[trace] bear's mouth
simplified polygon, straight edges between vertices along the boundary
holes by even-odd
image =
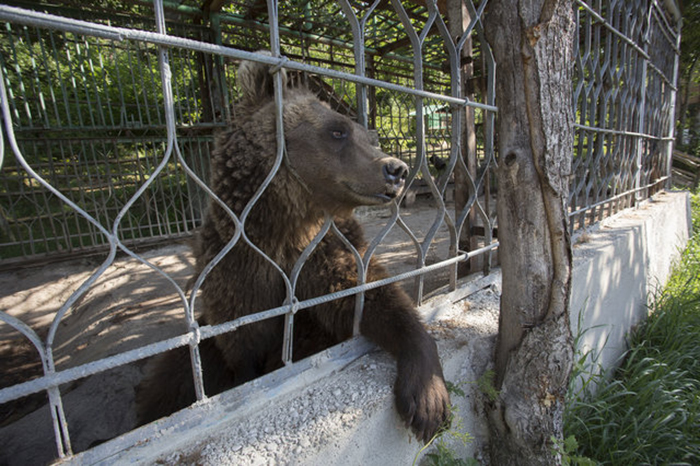
[[[389,202],[395,198],[396,198],[396,195],[392,194],[393,195],[385,194],[376,194],[375,197],[385,202]]]
[[[389,202],[399,197],[404,188],[400,187],[391,186],[386,189],[384,193],[374,195],[381,199],[385,200],[385,202]]]
[[[384,198],[386,198],[388,202],[395,199],[399,197],[399,195],[403,192],[404,184],[402,181],[400,184],[388,184],[386,185],[384,193],[377,195]]]
[[[361,192],[360,190],[350,184],[346,183],[345,186],[359,205],[376,205],[388,203],[397,198],[401,191],[401,189],[397,189],[394,187],[387,187],[383,192],[371,194]]]
[[[384,193],[380,193],[370,196],[378,200],[383,204],[388,203],[394,200],[398,197],[402,190],[400,189],[387,189]]]

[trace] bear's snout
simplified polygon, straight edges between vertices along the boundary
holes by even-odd
[[[382,171],[387,184],[398,192],[402,189],[408,174],[408,166],[400,160],[395,158],[387,158],[386,161],[382,167]]]

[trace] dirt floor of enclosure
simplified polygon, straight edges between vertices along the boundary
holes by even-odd
[[[177,335],[186,329],[180,297],[173,284],[144,264],[125,256],[116,260],[66,313],[57,328],[53,348],[57,368],[62,370]],[[133,410],[134,387],[143,375],[143,362],[111,370],[61,388],[74,450],[80,451],[133,428],[135,421]],[[0,273],[0,309],[25,322],[44,340],[58,311],[80,285],[96,271],[104,257],[93,256],[64,262]],[[4,444],[0,458],[0,464],[47,462],[55,453],[53,430],[45,404],[47,395],[42,393],[0,406],[0,435]],[[41,364],[32,344],[7,324],[0,323],[0,387],[6,387],[42,375]],[[187,244],[181,242],[141,252],[142,257],[165,272],[183,291],[191,276],[194,260]],[[417,249],[409,234],[394,224],[376,251],[376,257],[394,274],[415,269]],[[421,243],[438,218],[438,211],[430,201],[421,198],[411,207],[401,209],[401,218]],[[361,210],[358,214],[369,241],[384,230],[392,218],[389,208]],[[437,231],[426,256],[426,263],[431,264],[448,257],[449,235],[444,222]],[[442,270],[426,276],[424,288],[426,293],[447,284],[448,270]],[[402,283],[409,293],[413,292],[416,280],[410,279]],[[448,204],[448,210],[452,215],[454,207]]]

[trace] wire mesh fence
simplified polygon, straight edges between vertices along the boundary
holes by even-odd
[[[270,317],[289,315],[323,302],[357,294],[360,310],[364,291],[395,281],[414,279],[414,297],[419,304],[426,292],[425,274],[441,273],[433,287],[455,287],[458,265],[469,259],[487,273],[496,246],[494,120],[497,109],[494,100],[495,64],[483,39],[480,19],[488,2],[462,1],[462,31],[456,35],[442,3],[325,1],[291,2],[228,2],[221,10],[209,11],[192,2],[110,2],[108,6],[67,2],[61,5],[14,2],[19,8],[0,6],[0,56],[3,138],[0,178],[0,267],[8,268],[33,261],[96,253],[101,261],[75,290],[57,301],[49,325],[39,330],[8,311],[0,312],[2,324],[27,341],[42,370],[25,381],[0,388],[0,403],[9,403],[31,394],[47,392],[59,457],[71,456],[74,452],[63,407],[61,385],[181,346],[193,347],[194,368],[198,367],[196,348],[200,341]],[[188,237],[199,226],[212,193],[208,186],[210,157],[215,133],[234,118],[230,104],[236,100],[235,69],[243,58],[285,68],[291,83],[309,88],[336,111],[375,131],[383,151],[407,162],[410,172],[402,206],[395,205],[370,241],[370,251],[381,250],[391,229],[402,231],[410,252],[410,266],[379,282],[365,283],[311,300],[285,302],[262,313],[215,326],[196,326],[196,292],[206,278],[206,271],[187,287],[144,255],[134,252],[136,246]],[[579,41],[573,98],[577,121],[570,199],[573,228],[583,227],[652,195],[669,177],[679,33],[678,24],[665,3],[640,0],[625,2],[577,1]],[[160,341],[138,340],[118,354],[98,355],[79,364],[56,365],[53,344],[60,325],[117,263],[117,253],[135,258],[164,282],[188,330]],[[411,196],[424,199],[432,213],[420,233],[409,218]],[[200,398],[205,397],[201,374],[195,376]],[[445,237],[446,251],[435,254],[435,244]],[[255,54],[260,49],[273,50],[273,56]],[[358,265],[370,259],[357,256]]]
[[[571,225],[572,229],[588,225],[646,198],[666,185],[669,179],[674,126],[673,122],[680,35],[673,25],[669,10],[665,10],[659,2],[578,2],[579,57],[576,67],[574,98],[577,126],[570,198],[570,206],[573,212]]]
[[[103,224],[110,225],[127,202],[150,175],[157,164],[167,141],[163,108],[163,94],[157,46],[136,41],[126,42],[6,22],[2,32],[2,64],[8,92],[8,102],[18,146],[36,172]],[[3,205],[0,253],[4,263],[51,254],[103,249],[109,243],[91,224],[75,212],[64,209],[62,202],[22,171],[13,158],[6,159],[0,179]],[[174,162],[139,202],[131,208],[120,228],[122,237],[128,241],[175,237],[190,233],[202,218],[203,196]],[[191,166],[205,178],[212,138],[211,127],[224,126],[227,115],[212,112],[213,91],[203,96],[199,89],[205,82],[215,82],[207,73],[206,60],[191,51],[172,49],[174,113],[180,131],[178,141]],[[143,27],[140,21],[133,26]]]

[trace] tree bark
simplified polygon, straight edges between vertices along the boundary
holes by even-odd
[[[485,30],[497,64],[496,101],[498,108],[498,192],[499,256],[501,260],[503,279],[499,328],[495,357],[496,383],[499,395],[489,411],[491,463],[499,465],[559,464],[561,459],[555,450],[552,438],[561,439],[564,402],[573,360],[573,344],[569,322],[569,306],[571,282],[571,246],[568,231],[568,187],[573,149],[572,76],[575,28],[573,0],[501,0],[490,3],[485,20]]]

